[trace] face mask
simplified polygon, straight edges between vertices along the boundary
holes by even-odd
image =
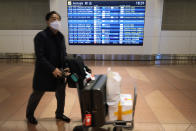
[[[56,20],[56,21],[51,22],[50,25],[53,29],[60,31],[61,29],[61,23],[60,22]]]

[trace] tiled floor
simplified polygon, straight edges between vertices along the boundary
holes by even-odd
[[[124,93],[133,93],[133,88],[135,85],[138,89],[138,96],[135,115],[135,126],[134,131],[196,131],[196,64],[170,64],[156,65],[151,62],[139,62],[117,61],[86,61],[86,64],[92,69],[94,74],[106,74],[108,67],[112,67],[113,71],[119,72],[122,77],[121,92]],[[71,131],[75,125],[80,124],[80,111],[77,93],[76,89],[66,88],[66,99],[65,114],[69,116],[73,121],[69,124],[59,121],[54,120],[54,114],[56,106],[56,99],[53,93],[46,92],[37,108],[35,115],[40,123],[36,126],[26,123],[25,118],[25,111],[28,98],[32,90],[32,79],[34,67],[34,63],[30,60],[26,60],[25,62],[4,60],[0,60],[0,131],[21,131],[25,130],[32,131]],[[108,128],[112,129],[112,126],[106,126],[103,128]]]

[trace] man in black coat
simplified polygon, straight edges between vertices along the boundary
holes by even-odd
[[[37,120],[34,116],[34,112],[45,91],[50,91],[55,92],[56,97],[57,101],[56,118],[70,123],[70,119],[64,115],[63,116],[64,111],[65,99],[65,79],[60,78],[62,75],[62,71],[61,73],[60,68],[68,70],[66,60],[65,58],[67,54],[66,53],[65,42],[63,34],[59,31],[61,17],[57,12],[53,11],[50,11],[46,16],[47,28],[36,35],[34,39],[34,45],[36,58],[35,69],[33,80],[33,91],[29,99],[26,112],[26,117],[28,122],[33,124],[37,124]],[[69,73],[65,74],[69,76]]]

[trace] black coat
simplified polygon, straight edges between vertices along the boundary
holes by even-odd
[[[65,87],[65,83],[64,79],[58,80],[60,79],[55,78],[52,73],[55,69],[56,67],[61,68],[63,68],[67,67],[66,58],[65,58],[67,54],[66,53],[65,42],[63,34],[62,35],[59,31],[57,34],[55,34],[49,29],[51,28],[46,28],[46,29],[40,32],[35,36],[34,41],[34,46],[36,58],[35,69],[33,80],[33,88],[34,90],[47,91],[55,91],[56,88],[59,83],[64,85]]]

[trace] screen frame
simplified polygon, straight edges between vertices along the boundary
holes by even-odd
[[[144,19],[144,26],[143,30],[144,28],[143,35],[143,40],[142,44],[118,44],[120,43],[116,44],[80,44],[82,43],[78,44],[70,44],[69,41],[69,33],[68,18],[68,2],[71,1],[86,1],[84,0],[67,0],[66,3],[67,15],[66,13],[67,18],[66,27],[68,32],[67,33],[67,42],[69,46],[75,46],[73,47],[78,46],[93,46],[91,47],[96,46],[113,46],[117,47],[124,46],[142,46],[144,45],[144,41],[145,37],[144,38],[145,34],[144,36],[145,31],[146,11],[146,2],[147,4],[146,0],[106,0],[109,1],[138,1],[145,2],[145,6]],[[88,1],[106,1],[104,0],[85,0]]]

